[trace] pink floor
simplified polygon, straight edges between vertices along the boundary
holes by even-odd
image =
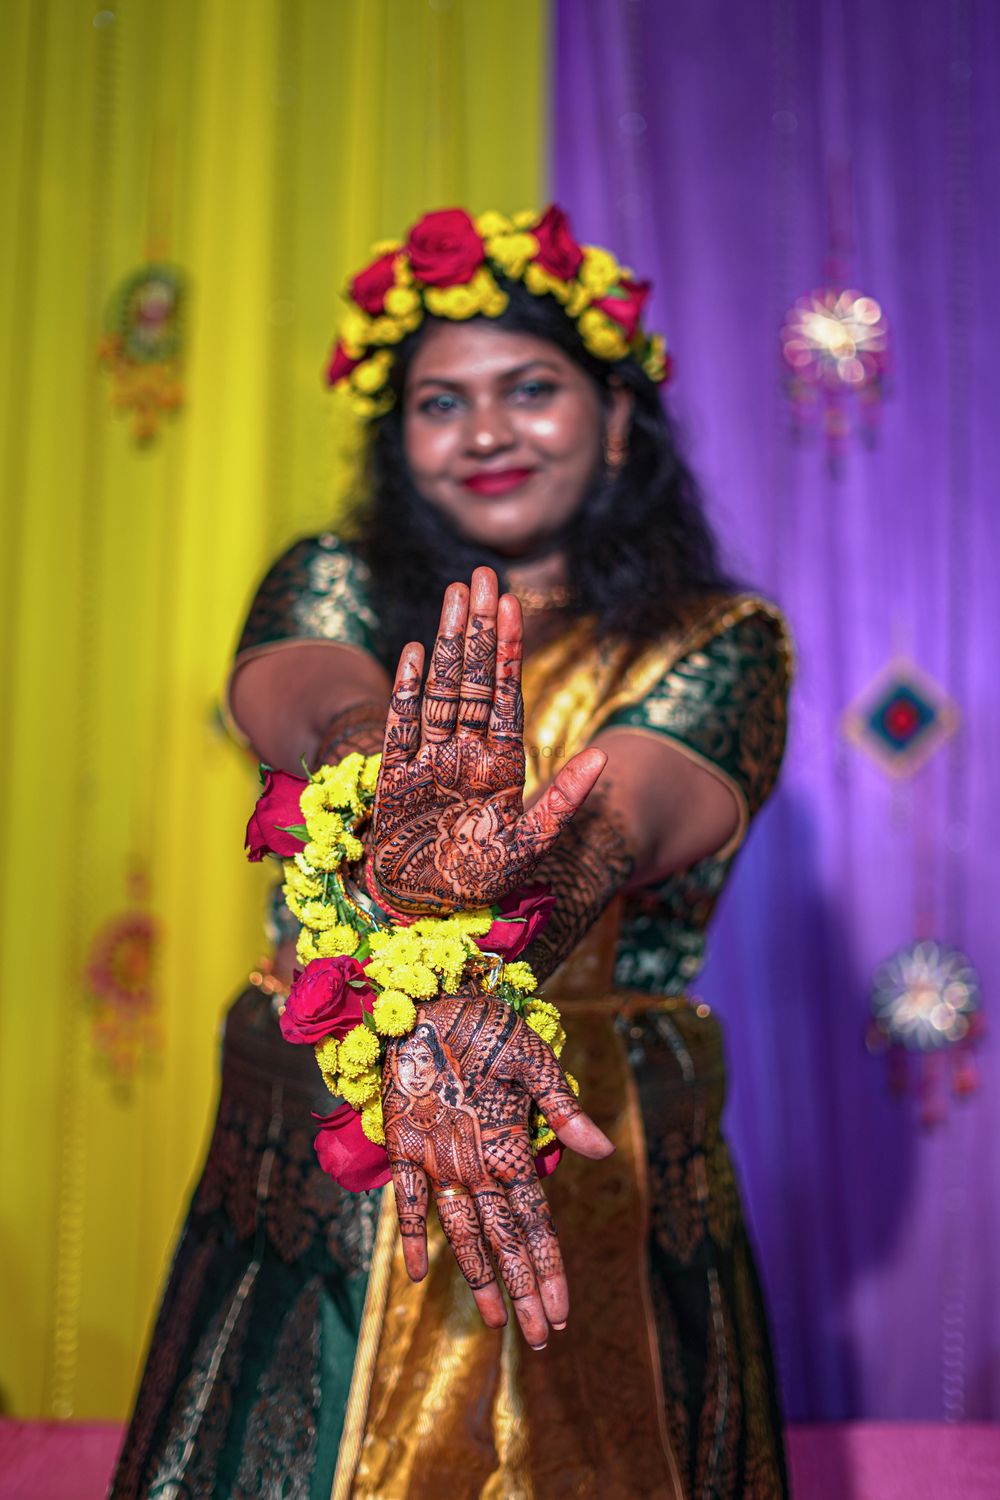
[[[1000,1425],[971,1424],[951,1427],[928,1424],[870,1424],[799,1426],[789,1430],[789,1447],[796,1500],[1000,1500]],[[102,1500],[122,1430],[117,1424],[22,1423],[0,1419],[0,1500]]]

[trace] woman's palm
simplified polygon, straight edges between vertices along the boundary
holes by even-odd
[[[472,594],[458,583],[447,590],[426,684],[422,685],[423,650],[417,643],[408,645],[401,655],[390,704],[372,831],[372,869],[374,889],[403,912],[424,912],[490,904],[523,883],[592,788],[606,759],[599,751],[584,751],[567,763],[535,807],[525,814],[523,800],[525,764],[521,686],[522,628],[520,605],[512,595],[498,600],[495,573],[483,567],[473,575]]]

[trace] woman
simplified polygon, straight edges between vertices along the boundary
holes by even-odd
[[[537,216],[430,214],[355,279],[330,382],[347,386],[370,421],[367,487],[349,541],[328,534],[298,542],[273,566],[255,598],[237,653],[230,698],[234,721],[263,761],[287,769],[381,748],[388,724],[420,719],[425,742],[448,707],[455,672],[470,682],[524,644],[524,724],[512,699],[507,729],[525,756],[528,806],[583,805],[536,865],[512,836],[520,803],[491,849],[506,848],[510,886],[529,874],[555,892],[554,918],[525,954],[563,1006],[569,1065],[589,1112],[618,1149],[604,1162],[565,1156],[549,1190],[573,1300],[572,1317],[550,1297],[516,1309],[533,1354],[508,1326],[495,1282],[472,1300],[441,1232],[398,1240],[392,1206],[338,1191],[315,1165],[311,1114],[330,1108],[312,1059],[279,1041],[271,996],[249,988],[227,1020],[218,1124],[173,1267],[112,1495],[489,1496],[782,1496],[787,1490],[766,1327],[720,1120],[724,1088],[720,1033],[707,1008],[684,998],[703,961],[706,924],[751,819],[772,788],[782,753],[790,650],[780,615],[727,580],[656,390],[663,356],[640,324],[647,289],[603,251],[577,245],[559,209]],[[373,853],[370,894],[388,907],[474,897],[482,871],[420,869],[404,852],[422,842],[386,839]],[[290,976],[292,932],[277,933],[276,983]],[[410,1076],[432,1066],[433,1048],[421,1039]]]

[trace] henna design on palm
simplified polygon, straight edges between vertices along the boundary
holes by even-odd
[[[389,1047],[383,1073],[383,1113],[406,1264],[415,1280],[426,1272],[425,1226],[429,1195],[434,1193],[440,1222],[486,1322],[495,1327],[507,1321],[497,1283],[497,1272],[507,1289],[527,1340],[536,1348],[545,1343],[549,1320],[561,1326],[568,1313],[568,1295],[555,1226],[533,1164],[528,1137],[528,1113],[534,1099],[566,1144],[588,1156],[601,1157],[609,1153],[611,1144],[581,1109],[551,1049],[504,1003],[485,998],[451,997],[420,1007],[415,1030]]]
[[[510,594],[498,600],[496,575],[486,567],[474,572],[471,590],[455,583],[447,590],[425,685],[422,686],[423,648],[412,642],[401,654],[391,697],[371,834],[373,894],[399,910],[416,914],[490,904],[523,883],[588,796],[607,758],[598,750],[583,751],[569,761],[533,809],[525,813],[523,802],[525,763],[521,688],[522,624],[520,605]]]

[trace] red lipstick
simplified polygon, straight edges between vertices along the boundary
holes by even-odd
[[[469,476],[462,481],[464,486],[477,494],[485,496],[498,496],[506,493],[525,483],[536,470],[530,468],[513,468],[515,469],[483,471]]]

